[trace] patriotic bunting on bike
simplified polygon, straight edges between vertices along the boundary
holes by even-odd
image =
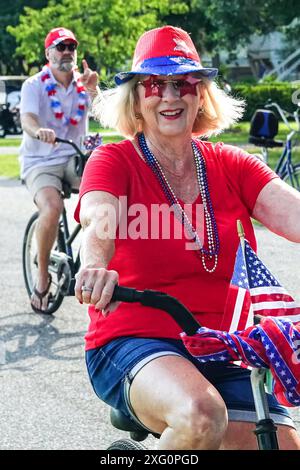
[[[253,325],[253,315],[268,316],[284,316],[290,318],[293,322],[300,321],[300,307],[290,295],[257,256],[247,241],[248,240],[242,240],[239,245],[237,252],[234,270],[229,289],[222,324],[220,329],[226,331],[232,332],[238,330],[243,330],[249,326]]]
[[[195,335],[189,336],[182,332],[181,336],[184,344],[188,351],[201,362],[228,361],[241,361],[245,364],[254,367],[270,368],[273,376],[273,392],[279,403],[285,406],[300,406],[300,322],[294,324],[291,320],[284,317],[267,317],[262,319],[259,325],[249,327],[244,331],[239,331],[231,333],[201,327]]]
[[[270,368],[273,376],[273,392],[279,402],[286,406],[300,406],[300,307],[261,261],[248,243],[242,236],[237,252],[234,270],[229,289],[223,320],[220,330],[212,330],[202,326],[193,337],[182,333],[182,339],[188,351],[201,362],[218,361],[242,361],[242,365],[257,367]],[[254,315],[262,317],[259,325],[253,327]]]

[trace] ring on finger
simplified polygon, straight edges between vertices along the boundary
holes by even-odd
[[[85,286],[82,286],[81,289],[82,292],[92,292],[93,290],[93,288]]]

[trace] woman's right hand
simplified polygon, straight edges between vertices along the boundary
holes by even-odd
[[[104,268],[81,268],[79,272],[76,274],[75,295],[80,303],[94,304],[96,312],[101,310],[103,315],[106,316],[117,308],[120,302],[110,302],[116,285],[118,284],[119,277],[117,272],[113,270],[108,270]]]

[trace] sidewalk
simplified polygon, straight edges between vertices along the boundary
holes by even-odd
[[[18,147],[14,146],[0,146],[0,155],[9,155],[7,154],[15,155],[19,153],[19,145]]]

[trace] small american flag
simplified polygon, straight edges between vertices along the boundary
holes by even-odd
[[[283,316],[294,322],[300,321],[300,307],[261,261],[246,240],[242,240],[239,245],[236,257],[235,266],[228,293],[221,330],[232,332],[238,330],[242,330],[254,324],[254,315],[279,317]]]

